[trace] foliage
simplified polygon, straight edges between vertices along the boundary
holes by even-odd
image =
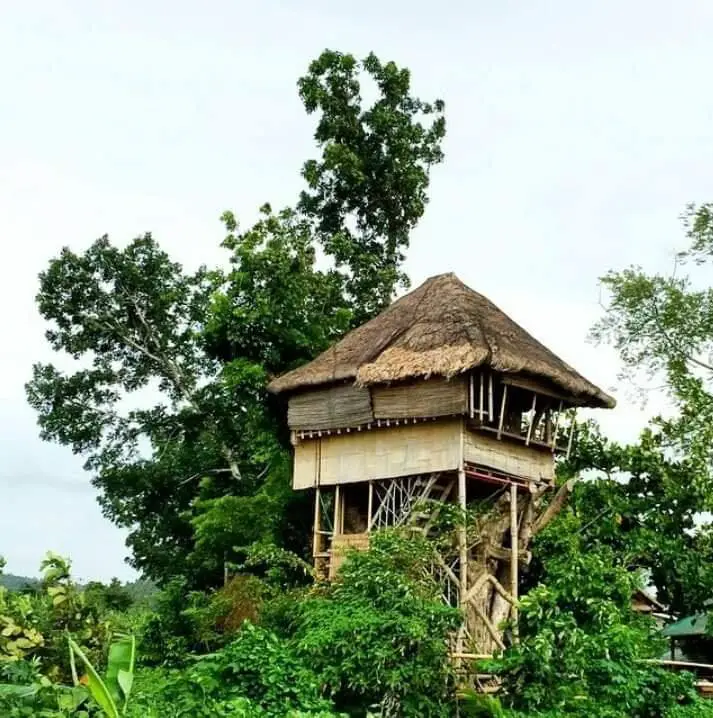
[[[631,597],[638,584],[638,576],[621,565],[610,548],[592,546],[581,536],[582,520],[569,510],[547,528],[538,540],[537,550],[547,556],[541,583],[520,601],[520,643],[508,650],[495,666],[503,677],[504,703],[529,715],[536,712],[598,718],[665,718],[682,702],[694,705],[696,700],[690,675],[673,674],[645,662],[662,654],[664,645],[650,620],[631,611]]]
[[[123,586],[117,578],[113,578],[109,584],[105,585],[97,581],[90,582],[83,588],[85,601],[89,605],[95,608],[98,614],[102,615],[112,611],[122,612],[128,610],[134,602],[131,592],[127,587]]]
[[[410,95],[410,72],[392,62],[382,63],[372,52],[360,62],[353,55],[326,51],[309,66],[309,73],[299,80],[300,95],[308,113],[320,112],[315,138],[323,153],[320,160],[310,160],[304,164],[302,174],[309,187],[302,192],[299,206],[311,222],[325,252],[334,259],[337,265],[348,269],[347,296],[357,303],[353,321],[358,325],[381,310],[391,301],[394,287],[408,282],[401,269],[410,233],[425,211],[430,167],[442,161],[441,142],[445,134],[444,103],[440,100],[425,102]],[[362,87],[365,80],[375,87],[377,98],[371,106],[364,107],[364,96],[372,87]]]
[[[320,686],[316,675],[303,665],[287,644],[269,631],[247,623],[232,642],[216,653],[202,658],[184,672],[169,671],[150,674],[150,688],[144,679],[143,695],[136,707],[137,715],[162,717],[232,715],[229,711],[242,707],[246,715],[283,717],[297,711],[332,715],[330,703],[320,696]]]
[[[76,660],[81,661],[86,672],[86,684],[93,699],[101,708],[107,718],[121,718],[126,712],[134,678],[134,670],[136,659],[136,642],[134,636],[119,636],[110,646],[108,655],[106,677],[102,679],[96,668],[87,657],[78,644],[72,639],[68,638],[70,657],[72,664],[75,685],[79,685],[76,669]]]
[[[89,601],[85,592],[72,581],[70,573],[71,562],[49,552],[41,565],[43,575],[40,592],[32,594],[3,593],[4,589],[0,589],[0,662],[34,658],[42,661],[44,674],[52,680],[70,680],[70,670],[66,647],[66,636],[68,632],[79,640],[93,659],[104,653],[110,634],[110,624],[96,606]]]
[[[447,648],[447,636],[459,625],[460,613],[444,604],[427,570],[433,550],[423,538],[386,533],[375,535],[370,551],[352,553],[343,566],[337,581],[310,594],[296,607],[292,625],[292,638],[299,656],[319,674],[321,681],[340,709],[363,710],[379,703],[384,716],[447,716],[453,697],[453,681]]]
[[[700,524],[700,514],[712,507],[706,473],[702,476],[696,463],[667,451],[664,437],[656,430],[646,429],[636,444],[625,446],[604,438],[595,425],[579,426],[577,441],[569,462],[560,469],[566,475],[584,474],[588,479],[578,484],[571,501],[571,507],[582,522],[580,530],[588,546],[607,546],[619,566],[645,574],[656,590],[660,600],[674,611],[685,614],[700,610],[713,593],[713,573],[709,569],[713,560],[713,544],[709,527]]]
[[[410,95],[410,72],[371,56],[359,64],[349,55],[325,51],[298,84],[305,109],[317,118],[316,140],[322,156],[305,164],[303,173],[307,186],[295,208],[274,212],[266,205],[255,225],[241,230],[232,212],[223,214],[231,271],[183,270],[148,233],[119,248],[105,235],[80,254],[64,248],[41,275],[37,306],[50,327],[46,335],[53,350],[74,363],[35,365],[27,390],[28,400],[38,414],[42,438],[68,446],[85,458],[106,516],[128,530],[133,566],[161,583],[185,575],[193,587],[216,586],[222,579],[226,563],[235,562],[235,549],[257,541],[267,541],[306,554],[309,535],[302,498],[289,493],[287,436],[278,403],[265,394],[269,377],[310,360],[354,324],[370,316],[391,299],[402,278],[403,249],[427,202],[428,168],[442,159],[443,102],[428,103]],[[360,72],[376,83],[375,104],[364,110],[359,87]],[[321,249],[332,269],[317,268],[317,249]]]

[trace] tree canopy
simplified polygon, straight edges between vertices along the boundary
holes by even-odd
[[[307,539],[300,511],[287,510],[304,499],[290,495],[285,425],[265,389],[269,378],[309,360],[349,329],[383,308],[406,281],[402,266],[410,232],[422,216],[428,197],[429,169],[443,159],[441,144],[445,131],[442,100],[427,102],[411,95],[409,71],[371,55],[360,61],[351,55],[326,50],[299,80],[298,89],[306,111],[316,117],[315,141],[320,156],[306,161],[301,171],[307,185],[293,207],[275,211],[265,204],[255,225],[242,229],[232,211],[223,213],[228,267],[185,271],[148,233],[122,246],[103,236],[82,253],[64,248],[41,275],[37,305],[50,327],[46,335],[52,349],[75,363],[37,364],[26,390],[30,404],[37,410],[42,438],[67,445],[85,458],[106,516],[128,530],[132,564],[151,578],[162,580],[190,573],[198,583],[217,582],[236,547],[271,538],[300,551]],[[363,97],[374,93],[376,99],[369,105]]]

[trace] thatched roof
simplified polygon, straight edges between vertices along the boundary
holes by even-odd
[[[581,404],[596,407],[613,407],[616,401],[583,377],[534,338],[485,297],[466,286],[452,273],[432,277],[416,289],[400,298],[375,318],[349,333],[340,341],[311,362],[276,379],[268,386],[271,392],[280,393],[351,380],[363,385],[384,383],[420,377],[439,376],[450,377],[480,366],[487,366],[498,372],[529,375],[550,382]]]

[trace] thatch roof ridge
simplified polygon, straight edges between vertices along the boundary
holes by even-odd
[[[585,405],[613,407],[615,401],[533,337],[488,299],[470,288],[452,272],[431,277],[414,290],[398,299],[377,316],[351,332],[311,362],[274,380],[268,388],[277,393],[350,380],[367,385],[435,375],[449,377],[480,366],[488,366],[498,372],[528,374],[551,382]]]

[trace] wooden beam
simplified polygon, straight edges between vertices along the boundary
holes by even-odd
[[[566,458],[569,459],[573,442],[574,433],[575,429],[576,421],[576,407],[572,413],[572,417],[570,429],[570,433],[568,443]]]
[[[461,602],[461,607],[465,605],[471,601],[488,581],[489,579],[489,572],[485,570],[471,586]]]
[[[559,513],[565,504],[578,479],[574,478],[569,480],[561,486],[547,508],[536,520],[533,526],[532,535],[534,536],[548,525]]]
[[[507,549],[499,546],[489,545],[486,550],[487,556],[497,560],[509,562],[512,560],[512,553],[511,549]],[[531,552],[527,551],[518,551],[519,563],[522,565],[527,565],[531,562],[532,556]]]
[[[510,524],[511,546],[512,559],[510,563],[510,592],[515,602],[512,606],[513,632],[513,637],[516,643],[518,640],[518,607],[517,607],[519,583],[519,536],[518,513],[518,494],[516,485],[512,484],[510,488]]]
[[[504,651],[506,647],[501,638],[496,628],[488,617],[479,605],[473,603],[473,609],[486,627],[496,645],[502,650]]]
[[[533,392],[533,398],[531,410],[532,412],[532,416],[529,425],[526,439],[525,444],[529,445],[532,436],[533,426],[535,422],[536,416],[536,406],[537,394]]]
[[[556,448],[557,434],[559,426],[559,423],[563,408],[563,403],[564,402],[560,401],[559,406],[555,420],[554,426],[552,434],[552,441],[551,446],[553,453]]]
[[[498,429],[497,438],[500,439],[502,435],[507,400],[508,386],[507,384],[503,384],[503,391],[499,421]]]
[[[436,552],[435,557],[436,561],[452,582],[457,585],[460,583],[458,578],[440,555]]]
[[[479,373],[479,417],[482,424],[484,417],[484,372],[481,370]]]
[[[462,465],[458,472],[458,500],[461,511],[461,524],[458,531],[459,539],[459,578],[460,596],[466,595],[467,589],[467,565],[468,561],[467,538],[466,515],[467,504],[466,497],[466,474]]]
[[[335,491],[334,516],[334,534],[335,536],[341,533],[341,524],[340,526],[341,512],[340,510],[341,506],[341,498],[340,485],[337,483]]]
[[[313,558],[315,558],[320,552],[321,533],[320,508],[320,489],[318,485],[315,490],[315,503],[314,512],[313,535]]]
[[[488,417],[489,421],[493,422],[494,416],[494,399],[493,378],[492,373],[489,373],[489,394]]]
[[[491,660],[494,656],[491,654],[486,654],[468,653],[469,652],[456,653],[454,652],[450,654],[452,658],[456,658],[466,660]]]

